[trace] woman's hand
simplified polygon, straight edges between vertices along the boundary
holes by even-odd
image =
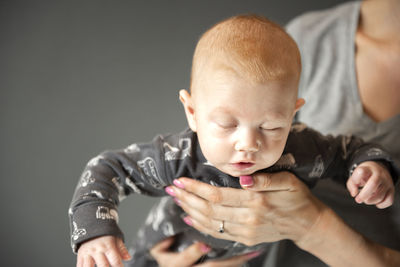
[[[187,212],[188,217],[183,218],[185,222],[200,231],[211,235],[217,238],[237,241],[250,246],[264,242],[271,242],[286,239],[290,239],[297,243],[305,239],[310,230],[320,217],[323,211],[328,208],[315,198],[304,184],[292,174],[288,172],[264,173],[256,174],[251,177],[247,176],[241,178],[242,186],[247,190],[228,188],[219,188],[187,178],[180,178],[173,183],[177,186],[171,186],[178,204]],[[222,220],[224,223],[224,233],[218,233]],[[250,186],[249,182],[254,182]]]
[[[196,243],[181,252],[173,252],[167,251],[173,242],[173,236],[167,239],[162,241],[151,249],[150,253],[157,262],[160,267],[178,266],[185,267],[193,266],[198,267],[240,267],[246,262],[260,254],[256,252],[233,257],[225,260],[209,261],[196,265],[192,265],[211,250],[206,244],[200,243]]]
[[[187,212],[188,216],[184,218],[185,222],[198,230],[209,234],[217,238],[237,241],[247,245],[252,245],[264,242],[271,242],[286,239],[292,240],[301,248],[316,256],[330,266],[354,266],[354,261],[360,266],[400,266],[400,252],[382,246],[367,239],[348,226],[332,210],[316,199],[305,185],[291,173],[285,172],[273,173],[256,174],[252,176],[244,176],[240,178],[241,186],[247,190],[228,188],[219,188],[187,178],[181,178],[174,181],[175,186],[170,187],[177,203]],[[224,223],[224,233],[218,233],[222,219]]]

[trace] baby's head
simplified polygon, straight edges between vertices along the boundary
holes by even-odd
[[[272,165],[279,159],[284,149],[294,114],[303,104],[305,100],[297,98],[297,91],[301,68],[300,56],[297,46],[290,36],[279,26],[262,17],[251,15],[231,17],[217,24],[203,34],[196,47],[193,59],[190,94],[183,89],[180,93],[180,99],[184,106],[190,128],[197,133],[202,152],[208,161],[218,169],[233,176],[248,175]]]

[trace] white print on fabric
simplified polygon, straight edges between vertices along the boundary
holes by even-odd
[[[162,183],[160,177],[158,173],[157,167],[154,159],[150,157],[146,157],[146,158],[140,161],[138,161],[138,165],[139,167],[146,176],[155,179],[151,179],[150,178],[149,183],[156,188],[161,188],[166,185]],[[146,177],[141,177],[145,180]]]
[[[156,231],[158,231],[161,224],[165,217],[164,211],[163,208],[164,208],[167,201],[167,198],[162,198],[159,203],[159,205],[152,209],[150,213],[145,222],[146,225],[151,225],[153,230]]]
[[[108,219],[115,220],[118,224],[119,219],[117,211],[115,209],[111,209],[107,207],[103,206],[98,206],[97,209],[96,213],[96,217],[97,219],[106,220],[110,220]]]
[[[162,231],[165,236],[170,236],[174,235],[174,231],[173,226],[171,222],[166,222],[166,224],[164,225],[161,224],[165,221],[165,211],[166,205],[168,202],[168,198],[162,198],[157,206],[152,210],[151,211],[145,222],[146,225],[151,225],[152,229],[157,232],[160,228],[161,225],[162,229]]]
[[[283,154],[279,159],[274,165],[284,168],[286,168],[288,169],[296,167],[296,162],[294,157],[292,153],[286,153],[288,154]]]
[[[301,123],[297,124],[293,124],[291,127],[291,131],[297,132],[301,132],[308,127],[306,126],[308,125]]]
[[[216,182],[212,180],[211,179],[210,184],[213,186],[220,187],[221,185]]]
[[[83,199],[85,199],[89,197],[92,197],[94,194],[97,198],[105,200],[106,199],[103,194],[99,191],[95,190],[91,190],[90,192],[86,193],[83,195]]]
[[[143,194],[142,190],[133,182],[128,178],[130,177],[127,177],[125,181],[128,186],[135,192],[133,193],[142,194]],[[137,184],[143,187],[144,187],[144,184],[142,183],[137,182]]]
[[[342,157],[343,159],[347,159],[348,155],[347,147],[351,141],[352,138],[351,135],[345,135],[347,136],[343,136],[341,141],[342,149],[343,152]]]
[[[125,163],[122,164],[124,168],[129,174],[129,175],[133,175],[134,171],[133,167]]]
[[[73,221],[73,228],[74,228],[71,238],[75,241],[81,237],[87,234],[87,233],[86,229],[82,228],[78,228],[78,227],[75,221]]]
[[[172,222],[165,222],[163,226],[162,227],[162,231],[165,236],[173,236],[175,234]]]
[[[126,198],[125,190],[124,189],[122,185],[120,184],[119,179],[118,177],[114,177],[112,180],[113,184],[115,185],[118,190],[118,197],[119,201],[121,201]]]
[[[228,187],[229,185],[229,181],[230,183],[229,179],[230,179],[228,176],[224,175],[218,175],[218,178],[213,178],[213,180],[210,180],[210,184],[214,186],[221,187],[221,186],[224,187]]]
[[[99,161],[99,160],[104,159],[102,156],[97,156],[93,158],[89,161],[87,165],[90,167],[92,167],[98,165]]]
[[[95,180],[92,176],[91,178],[91,171],[89,170],[83,173],[81,177],[79,186],[81,187],[85,187],[89,184],[91,184],[95,182]]]
[[[203,165],[208,166],[215,167],[211,164],[213,163],[210,163],[208,160],[207,162],[203,163]]]
[[[146,229],[142,228],[138,231],[138,239],[135,241],[142,245],[145,245],[146,240],[145,235],[145,230]]]
[[[358,166],[358,164],[353,164],[350,170],[349,175],[349,176],[353,176],[352,175],[354,171]]]
[[[140,150],[139,146],[135,143],[136,144],[133,144],[124,149],[124,152],[127,153],[133,153],[140,152]]]
[[[377,148],[372,148],[367,151],[367,156],[371,157],[372,156],[380,156],[384,153],[383,152],[381,149]]]
[[[191,143],[191,139],[187,138],[184,138],[179,140],[179,148],[171,146],[169,143],[165,142],[163,145],[166,149],[170,150],[165,152],[165,160],[168,161],[177,160],[181,160],[189,156],[190,157],[191,156],[190,152],[192,144]]]
[[[313,168],[309,174],[309,177],[312,178],[317,178],[321,177],[324,171],[324,165],[321,154],[320,156],[319,154],[315,159],[314,163],[314,167]]]

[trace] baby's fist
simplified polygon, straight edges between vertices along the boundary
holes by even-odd
[[[381,163],[372,161],[368,161],[360,164],[355,170],[347,182],[347,187],[350,193],[355,199],[356,203],[364,203],[370,205],[375,205],[381,209],[391,206],[394,200],[394,186],[392,178],[386,167]]]
[[[121,239],[113,236],[102,236],[85,242],[81,245],[78,251],[77,267],[88,267],[101,266],[123,267],[122,260],[128,260],[131,258],[126,247]]]

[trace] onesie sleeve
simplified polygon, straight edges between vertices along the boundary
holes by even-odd
[[[152,142],[143,144],[134,144],[124,149],[104,152],[99,155],[88,162],[78,183],[69,210],[69,214],[71,234],[71,243],[73,251],[76,253],[78,248],[81,243],[100,236],[111,235],[119,237],[123,239],[123,235],[118,225],[118,217],[117,206],[121,200],[131,193],[143,194],[153,196],[165,196],[164,187],[172,183],[168,180],[171,175],[166,175],[163,147],[163,136],[158,136]]]
[[[310,186],[314,186],[318,179],[325,178],[330,178],[337,182],[345,185],[353,170],[361,163],[367,161],[378,161],[383,163],[388,169],[395,184],[400,174],[400,169],[395,163],[392,157],[377,144],[369,143],[364,142],[362,139],[352,135],[340,135],[336,136],[330,135],[323,135],[301,123],[294,123],[288,139],[288,146],[294,147],[297,168],[295,169],[300,173],[295,173]]]

